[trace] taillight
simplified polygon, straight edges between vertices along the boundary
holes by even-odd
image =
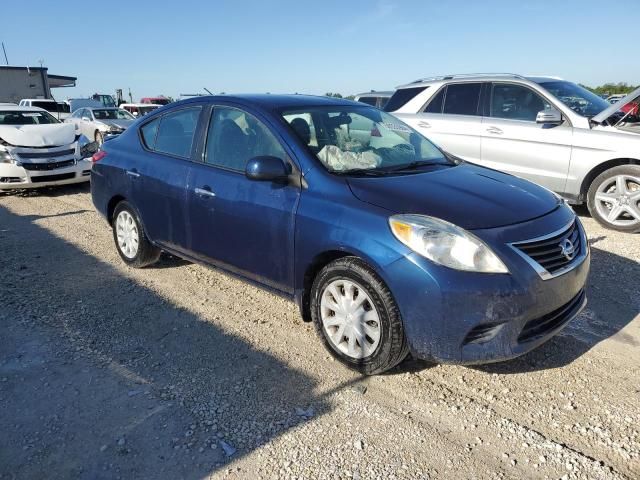
[[[92,161],[92,163],[96,163],[104,158],[108,154],[104,151],[100,150],[92,155],[91,159]]]

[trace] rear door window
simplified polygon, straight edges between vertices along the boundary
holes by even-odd
[[[154,150],[158,152],[173,155],[184,158],[189,158],[191,155],[191,151],[196,128],[201,107],[183,109],[173,113],[165,114],[160,120],[156,136]]]
[[[461,84],[451,84],[447,86],[446,94],[444,100],[443,113],[447,114],[466,115],[478,115],[478,108],[482,83],[463,83]]]

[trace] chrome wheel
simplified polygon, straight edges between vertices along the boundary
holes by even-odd
[[[599,215],[609,223],[616,226],[632,226],[640,223],[640,177],[629,175],[621,174],[608,178],[599,185],[595,194],[595,206]]]
[[[321,295],[320,311],[323,328],[327,338],[335,349],[354,359],[363,359],[373,354],[380,343],[381,333],[381,325],[378,313],[371,299],[362,286],[352,281],[341,279],[333,281],[326,286]]]
[[[124,256],[130,259],[135,258],[138,252],[139,244],[139,234],[136,222],[132,215],[126,210],[122,210],[118,215],[116,219],[116,234],[118,247]]]

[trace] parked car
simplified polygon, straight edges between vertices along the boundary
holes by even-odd
[[[63,102],[58,102],[52,99],[22,99],[19,103],[20,106],[35,107],[43,109],[49,112],[59,120],[63,120],[70,115],[70,110],[68,106]]]
[[[113,96],[109,94],[100,94],[96,93],[91,96],[91,99],[100,102],[102,106],[107,107],[117,107],[116,102]]]
[[[336,358],[364,374],[380,373],[396,365],[411,351],[416,357],[451,363],[480,363],[514,358],[542,344],[567,324],[586,304],[585,285],[589,269],[589,246],[580,220],[557,195],[525,180],[459,160],[435,147],[422,135],[399,120],[375,108],[347,100],[299,95],[224,95],[183,100],[150,114],[95,153],[91,188],[94,205],[112,227],[116,248],[125,263],[136,268],[154,264],[163,250],[193,261],[217,266],[297,301],[304,319],[313,321],[323,343]]]
[[[367,93],[363,93],[355,95],[354,100],[360,102],[382,109],[384,108],[387,102],[394,92],[390,91],[375,91],[371,90],[373,91]]]
[[[69,108],[72,113],[78,110],[78,109],[87,107],[92,108],[101,108],[105,106],[99,101],[94,99],[88,98],[74,98],[72,99],[68,99],[66,103],[69,105]]]
[[[102,145],[106,135],[119,135],[129,126],[135,121],[135,117],[125,110],[117,108],[102,108],[89,107],[76,110],[65,122],[71,123],[75,125],[76,132],[80,133],[91,139],[94,139],[98,145]]]
[[[123,109],[127,111],[136,117],[143,116],[156,109],[161,107],[161,105],[151,104],[134,104],[131,103],[127,104],[121,104],[119,108]]]
[[[170,99],[163,96],[159,96],[161,97],[145,97],[141,98],[140,103],[145,104],[151,104],[164,106],[172,102]]]
[[[48,112],[42,108],[21,106],[0,106],[0,190],[32,188],[84,182],[89,181],[92,164],[90,158],[97,149],[96,145],[92,143],[84,136],[76,135],[73,126],[61,123]]]
[[[466,160],[519,176],[537,183],[556,192],[573,204],[586,203],[593,217],[605,227],[626,232],[640,231],[640,127],[634,115],[626,115],[624,123],[616,112],[638,99],[640,89],[614,105],[574,83],[551,77],[528,78],[511,74],[454,75],[424,79],[398,88],[385,109],[426,135],[444,149]]]
[[[617,102],[626,96],[626,94],[614,94],[609,96],[605,99],[610,103],[613,104]]]

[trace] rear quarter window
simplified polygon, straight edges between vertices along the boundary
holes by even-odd
[[[153,150],[155,147],[155,142],[157,134],[158,126],[161,118],[158,118],[144,125],[140,129],[141,136],[144,144],[147,148]]]
[[[392,112],[397,110],[405,105],[419,94],[428,88],[426,85],[421,87],[414,87],[398,89],[391,97],[383,109],[388,112]]]

